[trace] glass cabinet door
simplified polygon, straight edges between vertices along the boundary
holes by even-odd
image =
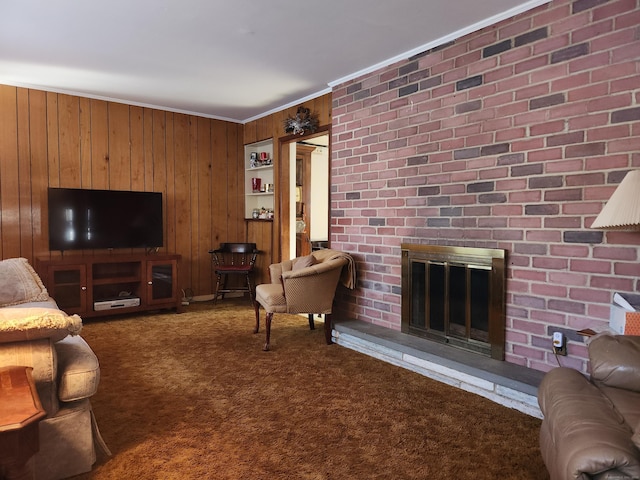
[[[148,303],[163,303],[169,300],[174,300],[176,293],[176,263],[173,261],[147,261],[147,277],[148,289],[147,294]]]
[[[49,277],[51,280],[49,289],[51,290],[49,293],[55,300],[59,308],[69,314],[78,313],[83,312],[86,308],[87,291],[86,274],[86,265],[66,265],[64,266],[51,266],[49,272]]]

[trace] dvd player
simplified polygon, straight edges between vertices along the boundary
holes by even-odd
[[[140,305],[140,298],[132,296],[124,296],[122,297],[112,298],[94,302],[94,310],[98,311],[114,309],[122,308],[135,307]]]

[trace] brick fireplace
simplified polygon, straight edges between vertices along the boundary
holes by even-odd
[[[505,320],[504,312],[505,251],[500,249],[424,245],[404,243],[402,247],[402,332],[424,337],[434,341],[450,345],[504,361]]]
[[[562,331],[569,339],[562,365],[587,372],[588,354],[583,339],[574,333],[583,328],[603,329],[607,326],[613,291],[636,293],[640,290],[640,238],[638,233],[595,231],[589,227],[628,170],[640,168],[640,108],[638,104],[639,3],[625,0],[554,0],[531,10],[376,69],[332,85],[331,196],[331,247],[352,253],[358,264],[358,289],[345,293],[336,304],[345,317],[393,330],[401,331],[402,302],[401,244],[406,243],[497,248],[509,251],[505,296],[505,361],[544,371],[558,365],[550,346],[553,331]]]

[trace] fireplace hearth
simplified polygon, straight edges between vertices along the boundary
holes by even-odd
[[[402,310],[401,327],[403,332],[460,348],[504,361],[505,339],[505,309],[504,292],[506,251],[498,249],[410,244],[402,244]]]

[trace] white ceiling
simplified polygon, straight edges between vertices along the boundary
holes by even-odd
[[[0,83],[128,103],[240,122],[245,122],[328,92],[333,84],[420,52],[544,3],[550,0],[397,0],[391,1],[349,0],[302,1],[262,0],[0,0]]]

